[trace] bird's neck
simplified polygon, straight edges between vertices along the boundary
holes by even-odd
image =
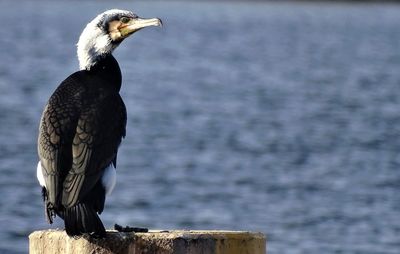
[[[114,57],[110,54],[108,54],[97,61],[88,72],[97,76],[103,80],[105,80],[116,89],[119,91],[121,87],[122,79],[121,71],[118,63]]]
[[[89,70],[98,62],[103,58],[108,55],[112,53],[115,48],[120,44],[118,43],[112,43],[110,36],[106,33],[104,33],[102,29],[98,27],[96,22],[92,21],[85,28],[80,36],[79,40],[77,44],[77,54],[81,71],[82,70]]]

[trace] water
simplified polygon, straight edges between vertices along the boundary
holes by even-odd
[[[75,44],[84,25],[99,12],[114,7],[132,9],[146,17],[160,16],[166,24],[163,29],[151,28],[141,31],[123,43],[115,53],[123,73],[122,95],[128,108],[128,130],[119,154],[118,184],[107,202],[102,218],[108,228],[115,223],[161,229],[223,229],[260,231],[268,234],[268,252],[273,253],[400,253],[400,138],[400,32],[400,5],[289,3],[207,3],[119,2],[112,5],[106,2],[1,1],[0,6],[0,48],[1,52],[0,75],[0,168],[2,175],[0,179],[0,253],[27,253],[29,232],[40,229],[62,227],[60,221],[51,227],[45,223],[40,193],[35,174],[37,160],[36,143],[38,121],[45,102],[58,84],[78,67],[75,55]]]

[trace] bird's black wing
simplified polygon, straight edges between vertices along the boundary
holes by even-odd
[[[62,188],[62,182],[69,169],[71,168],[72,158],[72,153],[71,146],[74,135],[79,112],[76,108],[80,106],[80,102],[74,95],[81,92],[81,88],[74,85],[73,79],[66,79],[57,89],[51,97],[44,110],[42,115],[39,129],[38,146],[38,151],[42,167],[42,171],[46,186],[46,190],[47,202],[51,203],[51,206],[55,207],[59,206],[59,200]]]
[[[115,92],[108,95],[104,98],[96,101],[84,107],[77,122],[76,130],[72,145],[72,166],[65,178],[63,185],[62,198],[62,205],[67,208],[73,206],[83,199],[90,199],[86,195],[93,189],[95,185],[101,178],[103,169],[115,160],[119,144],[125,135],[126,119],[126,108],[119,94]]]

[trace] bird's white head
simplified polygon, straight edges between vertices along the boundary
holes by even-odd
[[[90,70],[91,67],[95,65],[98,60],[107,55],[112,53],[115,48],[126,38],[135,32],[143,28],[150,26],[161,26],[162,24],[161,20],[157,18],[146,19],[140,18],[132,12],[124,10],[113,9],[104,12],[100,14],[87,25],[80,36],[77,46],[77,51],[80,68],[82,70]]]

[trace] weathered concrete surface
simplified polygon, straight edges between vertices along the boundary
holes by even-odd
[[[261,233],[256,233],[241,231],[189,231],[179,230],[166,232],[160,231],[151,231],[147,233],[123,233],[115,231],[107,231],[107,237],[104,239],[94,239],[87,237],[73,238],[66,235],[65,231],[57,230],[46,230],[42,231],[36,231],[29,235],[29,250],[30,254],[57,254],[62,253],[69,254],[84,253],[97,254],[109,254],[113,253],[122,254],[224,254],[266,254],[266,237]]]

